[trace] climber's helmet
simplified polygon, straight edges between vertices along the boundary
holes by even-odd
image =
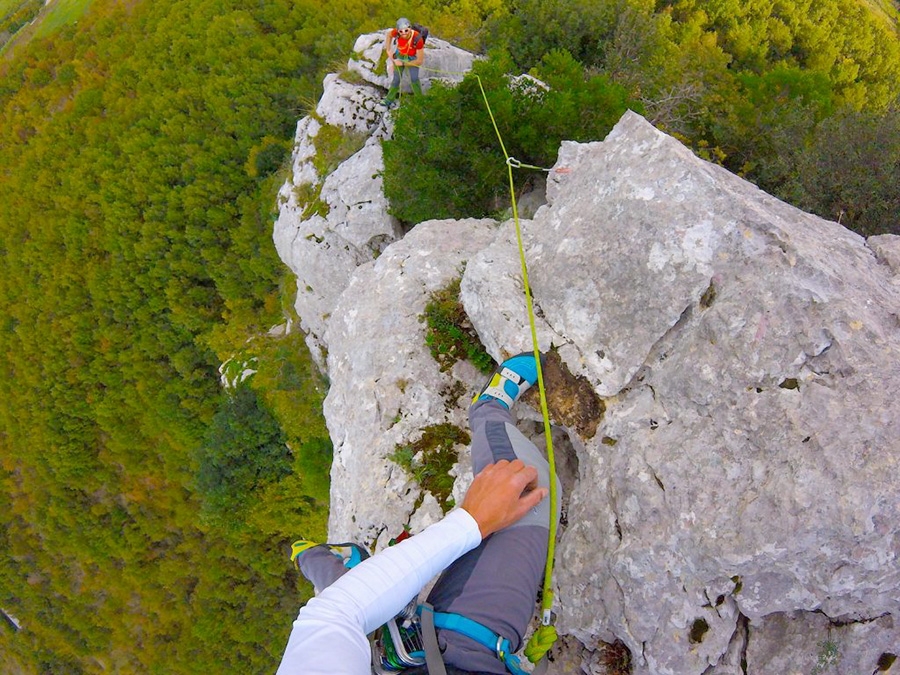
[[[405,18],[401,18],[397,20],[396,27],[399,32],[404,33],[411,29],[411,24],[409,20]]]

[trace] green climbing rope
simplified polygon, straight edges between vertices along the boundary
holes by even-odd
[[[481,80],[477,74],[473,74],[476,79],[507,165],[512,209],[524,286],[528,316],[534,355],[537,366],[538,385],[550,476],[549,495],[551,516],[549,526],[548,552],[544,576],[542,598],[542,616],[541,625],[533,635],[525,649],[525,655],[533,663],[538,663],[546,654],[557,639],[557,632],[553,624],[552,608],[554,596],[552,582],[557,532],[557,519],[551,515],[556,513],[558,500],[555,460],[549,414],[540,356],[532,298],[515,192],[513,168],[522,168],[549,172],[553,170],[523,163],[509,155]],[[451,75],[467,75],[463,72],[443,71],[431,68],[419,67],[430,72]]]
[[[512,209],[525,291],[528,316],[534,355],[537,366],[538,384],[549,468],[550,477],[549,486],[550,512],[548,551],[545,569],[542,598],[542,620],[540,628],[534,633],[525,650],[526,657],[533,663],[537,663],[549,650],[557,638],[556,630],[552,623],[552,608],[554,595],[552,585],[552,579],[557,531],[557,521],[555,517],[558,500],[555,461],[547,401],[542,369],[529,279],[515,192],[513,173],[514,166],[541,170],[540,168],[522,164],[508,154],[501,134],[480,78],[475,75],[496,134],[505,158],[508,171]]]

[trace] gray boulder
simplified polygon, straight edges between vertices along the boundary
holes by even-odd
[[[900,445],[900,294],[888,266],[880,264],[861,236],[776,200],[719,167],[706,163],[632,113],[627,113],[603,143],[564,144],[548,186],[548,203],[525,228],[530,275],[544,335],[554,343],[571,372],[585,377],[604,400],[606,411],[596,435],[587,439],[570,430],[580,478],[567,497],[568,524],[558,552],[559,628],[589,643],[620,640],[629,646],[639,673],[702,673],[726,660],[730,643],[741,639],[740,617],[751,620],[749,643],[766,618],[813,611],[842,626],[900,612],[900,485],[894,476]],[[496,311],[471,287],[464,304],[485,343],[497,349],[506,336],[528,333],[521,313]],[[489,257],[475,256],[465,275],[488,279]],[[510,266],[500,275],[511,289],[521,283]]]

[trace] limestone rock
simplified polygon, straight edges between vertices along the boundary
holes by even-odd
[[[325,413],[334,448],[329,534],[334,537],[384,545],[388,537],[398,535],[408,523],[422,528],[442,515],[434,500],[426,501],[427,517],[413,511],[421,490],[408,473],[387,458],[401,445],[417,440],[427,426],[448,422],[466,430],[465,408],[481,378],[470,368],[441,374],[425,343],[425,328],[419,319],[431,294],[450,283],[470,255],[488,245],[496,233],[496,222],[489,220],[432,221],[418,225],[408,236],[388,247],[378,259],[358,268],[335,306],[325,337],[328,348],[327,366],[331,385],[325,404]],[[458,376],[469,381],[461,391],[453,387]],[[467,448],[461,448],[463,462],[467,462]]]
[[[402,235],[399,225],[389,213],[382,186],[383,161],[379,133],[386,133],[384,125],[373,128],[373,108],[377,93],[374,87],[349,84],[329,75],[325,80],[325,93],[317,108],[317,117],[305,117],[298,125],[292,164],[292,175],[279,192],[279,213],[273,236],[279,255],[298,277],[295,307],[312,353],[320,367],[324,369],[324,345],[321,341],[332,309],[355,268],[379,255],[385,246]],[[358,150],[348,158],[331,155],[357,146]]]
[[[868,246],[874,251],[878,259],[888,265],[895,275],[900,275],[900,236],[887,234],[868,237],[867,242]]]
[[[793,613],[789,614],[776,614],[766,618],[753,627],[753,638],[749,643],[746,656],[748,672],[769,673],[812,673],[816,675],[841,675],[855,673],[893,672],[900,647],[900,627],[894,617],[887,615],[863,623],[833,624],[825,615],[814,613]]]
[[[527,314],[521,261],[518,249],[514,221],[504,223],[497,238],[488,246],[473,257],[461,282],[461,300],[487,351],[498,363],[515,354],[532,349],[530,330],[521,330],[521,321]],[[548,350],[552,344],[560,345],[564,340],[538,314],[536,318],[539,343],[542,351]],[[520,221],[524,239],[534,230],[532,221]]]
[[[449,82],[460,82],[464,74],[470,70],[475,58],[474,55],[432,35],[426,40],[424,61],[419,73],[423,91],[427,91],[433,79]],[[348,63],[348,69],[361,77],[365,81],[385,89],[389,87],[392,76],[385,66],[384,48],[385,32],[360,35],[354,46],[354,57]],[[408,78],[404,77],[402,81],[402,91],[409,92]]]
[[[540,333],[555,344],[572,372],[586,376],[606,402],[606,413],[594,438],[572,438],[581,478],[566,499],[568,522],[558,553],[560,628],[585,642],[622,640],[633,652],[637,673],[701,673],[724,660],[743,616],[755,622],[773,614],[816,611],[841,621],[863,621],[900,612],[900,484],[894,478],[900,446],[900,293],[863,239],[840,226],[794,209],[708,162],[629,112],[603,142],[565,145],[548,186],[548,201],[528,227],[527,256],[535,300],[541,311]],[[477,299],[467,293],[466,308],[486,344],[498,346],[528,332],[524,318]],[[479,254],[468,263],[464,289],[487,275],[491,257]],[[501,287],[517,288],[512,267],[500,266]]]
[[[374,131],[381,120],[384,109],[379,103],[384,94],[378,87],[350,83],[333,74],[328,74],[324,81],[324,92],[316,108],[316,115],[325,123],[360,133],[370,133]]]

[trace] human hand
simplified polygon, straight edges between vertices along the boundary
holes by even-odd
[[[462,507],[477,521],[482,539],[516,522],[544,499],[548,493],[547,488],[537,488],[537,471],[534,467],[525,465],[521,460],[517,459],[512,462],[501,460],[484,468],[475,478],[464,498]]]

